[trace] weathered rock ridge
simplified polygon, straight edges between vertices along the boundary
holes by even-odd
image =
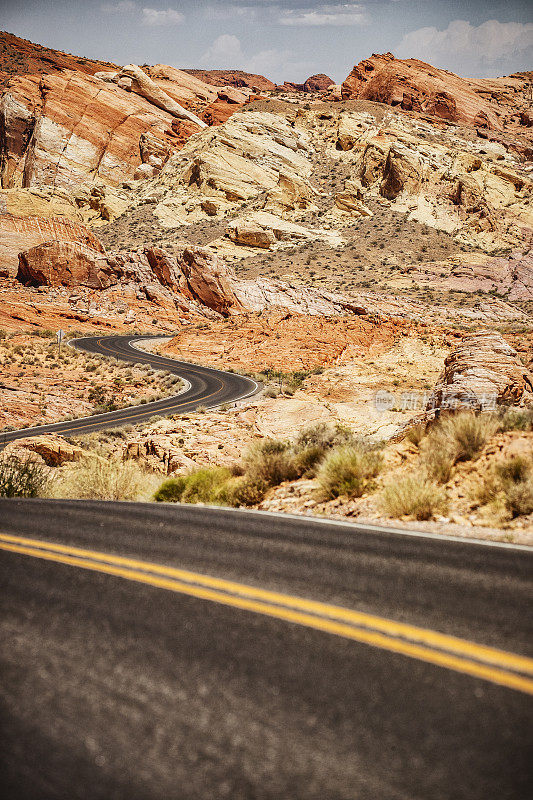
[[[498,332],[482,330],[464,337],[460,344],[445,360],[444,370],[428,403],[428,408],[456,409],[461,408],[492,408],[498,403],[520,404],[526,392],[533,392],[533,376],[520,360],[515,349],[510,346]]]
[[[527,80],[518,76],[494,79],[464,79],[447,70],[439,69],[416,59],[397,60],[390,52],[382,55],[375,54],[356,65],[342,85],[342,99],[365,99],[396,106],[408,111],[421,112],[446,121],[482,128],[499,130],[509,125],[527,127]]]

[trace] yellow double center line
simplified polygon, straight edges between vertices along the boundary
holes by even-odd
[[[202,599],[280,619],[350,639],[463,673],[533,695],[533,659],[471,642],[434,631],[345,608],[254,587],[181,569],[85,549],[0,533],[0,549],[115,576]]]

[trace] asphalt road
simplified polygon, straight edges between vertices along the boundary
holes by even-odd
[[[144,340],[162,338],[157,336],[107,336],[103,337],[87,337],[74,340],[70,343],[77,349],[130,362],[147,364],[157,370],[166,370],[183,378],[190,385],[181,393],[161,400],[108,413],[67,421],[0,433],[0,447],[19,438],[55,432],[63,435],[87,433],[128,423],[136,424],[157,415],[167,415],[190,412],[201,406],[211,407],[245,398],[255,393],[259,387],[256,382],[243,376],[172,359],[137,349],[135,343]]]
[[[533,623],[531,614],[533,549],[482,544],[421,535],[407,535],[287,516],[187,506],[34,500],[0,500],[1,646],[2,796],[13,799],[181,800],[211,798],[291,800],[508,800],[532,796]]]

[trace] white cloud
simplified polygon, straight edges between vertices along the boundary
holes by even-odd
[[[327,26],[344,26],[363,25],[367,23],[369,19],[363,7],[349,3],[334,5],[320,5],[314,8],[301,8],[283,11],[278,20],[280,24],[287,26],[304,26],[308,27]]]
[[[294,79],[295,73],[301,73],[312,68],[310,63],[294,61],[294,53],[288,50],[267,49],[249,54],[243,51],[240,39],[233,34],[222,34],[214,40],[212,44],[200,59],[200,63],[208,68],[217,69],[231,68],[242,69],[254,73],[264,74],[272,80],[280,82],[286,79]]]
[[[137,4],[131,0],[120,0],[119,2],[113,3],[107,3],[102,5],[102,10],[106,13],[110,14],[119,13],[131,13],[137,10]]]
[[[242,63],[244,56],[241,46],[240,40],[236,36],[229,34],[223,34],[216,38],[212,44],[201,58],[201,62],[210,65],[217,65],[212,68],[221,68],[233,66]]]
[[[174,9],[169,8],[165,10],[161,10],[150,8],[142,8],[142,23],[147,26],[152,27],[159,27],[180,24],[184,21],[184,15]]]
[[[506,66],[511,71],[521,67],[513,66],[519,62],[530,63],[533,59],[533,23],[502,23],[496,20],[490,20],[476,27],[463,20],[453,20],[445,30],[439,30],[435,27],[420,28],[405,35],[395,50],[396,55],[403,58],[416,57],[439,66],[445,65],[454,71],[471,69],[480,74],[499,75],[497,67],[505,70]]]

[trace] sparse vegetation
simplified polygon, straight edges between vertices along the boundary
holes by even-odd
[[[424,469],[430,478],[435,480],[439,483],[445,483],[450,479],[453,468],[459,461],[467,461],[476,459],[489,439],[498,430],[498,424],[494,415],[488,414],[477,415],[467,412],[463,412],[456,415],[447,417],[431,427],[426,436],[421,439],[420,447]]]
[[[422,474],[411,475],[389,482],[382,491],[379,498],[380,506],[387,515],[394,518],[409,517],[419,520],[430,520],[437,512],[441,512],[445,509],[446,501],[444,491],[435,483]]]
[[[318,483],[325,499],[329,499],[341,496],[358,497],[372,487],[372,479],[378,475],[382,466],[382,456],[377,450],[369,449],[361,445],[352,444],[339,447],[331,451],[322,462],[317,474]]]
[[[487,475],[478,492],[477,498],[482,505],[490,504],[497,510],[501,508],[508,517],[513,518],[533,513],[533,459],[520,456],[513,456],[495,465],[491,472]]]
[[[49,495],[53,497],[71,499],[92,499],[122,501],[130,501],[146,499],[152,494],[153,488],[154,476],[146,472],[134,461],[130,460],[124,461],[118,457],[104,458],[92,453],[87,455],[81,460],[61,470],[50,484],[49,489]]]
[[[30,453],[26,456],[20,456],[14,453],[8,454],[0,454],[0,496],[9,498],[22,497],[30,498],[39,496],[44,491],[48,481],[48,470]]]

